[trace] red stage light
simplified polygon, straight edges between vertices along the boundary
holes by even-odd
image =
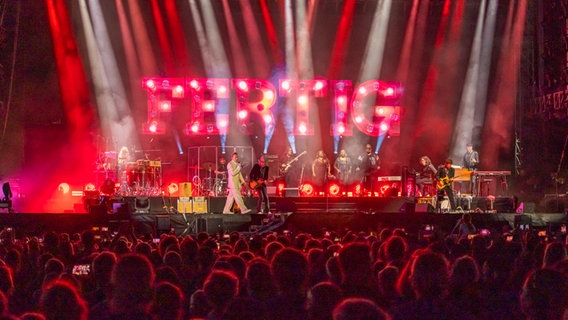
[[[191,80],[190,82],[190,86],[195,89],[199,88],[199,82],[196,80]]]
[[[183,98],[184,96],[184,89],[181,85],[176,85],[172,91],[172,97],[179,98]]]
[[[150,80],[152,79],[146,81],[146,87],[149,89],[154,90],[156,87],[154,80]]]
[[[300,123],[298,127],[298,130],[300,134],[306,134],[307,131],[307,127],[305,123]]]
[[[206,112],[214,112],[215,110],[215,103],[212,101],[204,101],[203,107],[203,111]]]
[[[315,192],[315,190],[314,186],[310,183],[305,183],[301,186],[300,191],[301,195],[304,196],[313,196]]]
[[[273,100],[274,98],[274,92],[271,90],[263,90],[263,97],[264,99]]]
[[[194,123],[193,123],[191,127],[191,131],[194,133],[197,133],[199,130],[199,124],[200,123],[196,122]]]
[[[265,123],[268,124],[272,123],[273,119],[271,115],[269,114],[265,114],[263,118]]]
[[[149,125],[148,130],[152,133],[156,133],[158,128],[158,125],[156,121],[152,121]]]
[[[289,90],[291,87],[291,85],[289,81],[282,81],[281,86],[283,90]]]
[[[248,115],[248,112],[245,110],[240,110],[238,114],[239,118],[242,120],[246,119]]]
[[[380,128],[381,132],[387,132],[389,129],[389,125],[387,123],[383,122],[380,124]]]
[[[331,183],[329,186],[329,195],[332,196],[339,196],[340,192],[340,186],[336,183]]]
[[[70,185],[68,183],[64,182],[63,182],[58,185],[57,191],[63,194],[65,194],[69,193],[70,189]]]
[[[167,189],[170,196],[177,193],[179,189],[178,184],[173,182],[168,185]]]
[[[165,100],[160,102],[160,111],[163,112],[171,112],[171,101]]]
[[[240,81],[238,84],[239,89],[243,90],[244,91],[248,90],[248,86],[246,81]]]
[[[283,196],[283,192],[286,185],[284,181],[278,181],[276,184],[276,195],[280,197]]]
[[[363,188],[362,184],[359,183],[355,185],[353,191],[355,195],[360,196],[363,194]]]

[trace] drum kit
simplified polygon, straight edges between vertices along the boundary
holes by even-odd
[[[215,170],[213,162],[204,162],[201,166],[193,165],[188,166],[188,169],[192,171],[194,175],[191,181],[193,185],[193,196],[205,196],[222,197],[227,196],[227,172],[219,171]]]
[[[205,162],[202,166],[190,166],[187,168],[194,171],[194,175],[192,179],[193,189],[193,196],[225,196],[228,194],[227,189],[227,176],[226,172],[220,173],[213,169],[213,164],[209,162]],[[207,172],[202,179],[199,172],[204,170]]]
[[[97,182],[97,186],[101,186],[100,191],[109,195],[117,194],[123,196],[152,196],[161,194],[162,176],[162,162],[159,160],[139,159],[134,162],[126,162],[118,158],[116,152],[112,151],[107,151],[100,155],[96,165]],[[114,189],[109,187],[111,181],[115,185]],[[120,184],[113,182],[120,179]]]

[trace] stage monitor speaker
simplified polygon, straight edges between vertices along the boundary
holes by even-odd
[[[179,185],[179,191],[180,197],[191,197],[192,195],[192,183],[190,182],[181,182]]]
[[[296,188],[283,188],[283,193],[285,197],[299,197],[299,188],[295,187]]]
[[[269,196],[275,196],[276,194],[276,186],[267,186],[267,192]]]
[[[415,213],[431,213],[435,212],[435,209],[431,204],[427,203],[417,203],[415,206]]]
[[[193,212],[196,213],[208,213],[208,211],[207,198],[205,197],[199,196],[201,197],[193,197]]]
[[[177,212],[180,213],[193,213],[192,199],[189,197],[180,197],[177,201]]]
[[[211,234],[217,233],[222,231],[224,230],[223,225],[223,219],[221,218],[201,218],[197,220],[197,231],[200,232],[205,232]]]
[[[407,203],[403,204],[400,210],[401,212],[410,213],[430,213],[435,212],[435,209],[431,204],[427,203],[421,203],[405,202]]]

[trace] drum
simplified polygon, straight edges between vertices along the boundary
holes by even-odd
[[[145,168],[150,166],[150,160],[140,159],[136,161],[137,166],[140,168]]]
[[[205,191],[212,191],[214,188],[215,184],[215,180],[212,178],[204,178],[203,180],[202,178],[203,186]]]
[[[150,186],[154,184],[154,167],[148,166],[147,167],[143,167],[139,174],[140,176],[140,181],[143,186]]]
[[[128,162],[125,169],[126,175],[126,180],[128,185],[131,186],[135,183],[139,181],[140,176],[137,164],[136,162]]]
[[[228,194],[227,189],[227,180],[223,179],[216,179],[214,191],[215,191],[216,196],[225,196]]]
[[[227,178],[227,173],[225,172],[221,172],[223,173],[216,174],[216,180],[225,180],[226,182]]]

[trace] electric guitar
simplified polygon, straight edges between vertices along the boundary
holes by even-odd
[[[452,178],[447,177],[449,176],[442,177],[444,178],[437,179],[436,186],[438,190],[441,190],[445,188],[446,187],[451,186],[451,184],[454,180],[455,179],[463,176],[464,175],[459,175]]]
[[[294,162],[296,162],[299,158],[307,153],[307,151],[303,151],[303,152],[299,154],[299,155],[285,163],[281,165],[280,172],[282,175],[286,174]]]
[[[450,186],[453,180],[454,179],[451,179],[447,176],[444,177],[439,179],[438,178],[436,185],[437,189],[440,190],[444,189],[446,187]]]
[[[249,187],[254,190],[260,187],[264,184],[265,184],[265,180],[261,179],[256,179],[258,180],[253,180],[249,181]]]

